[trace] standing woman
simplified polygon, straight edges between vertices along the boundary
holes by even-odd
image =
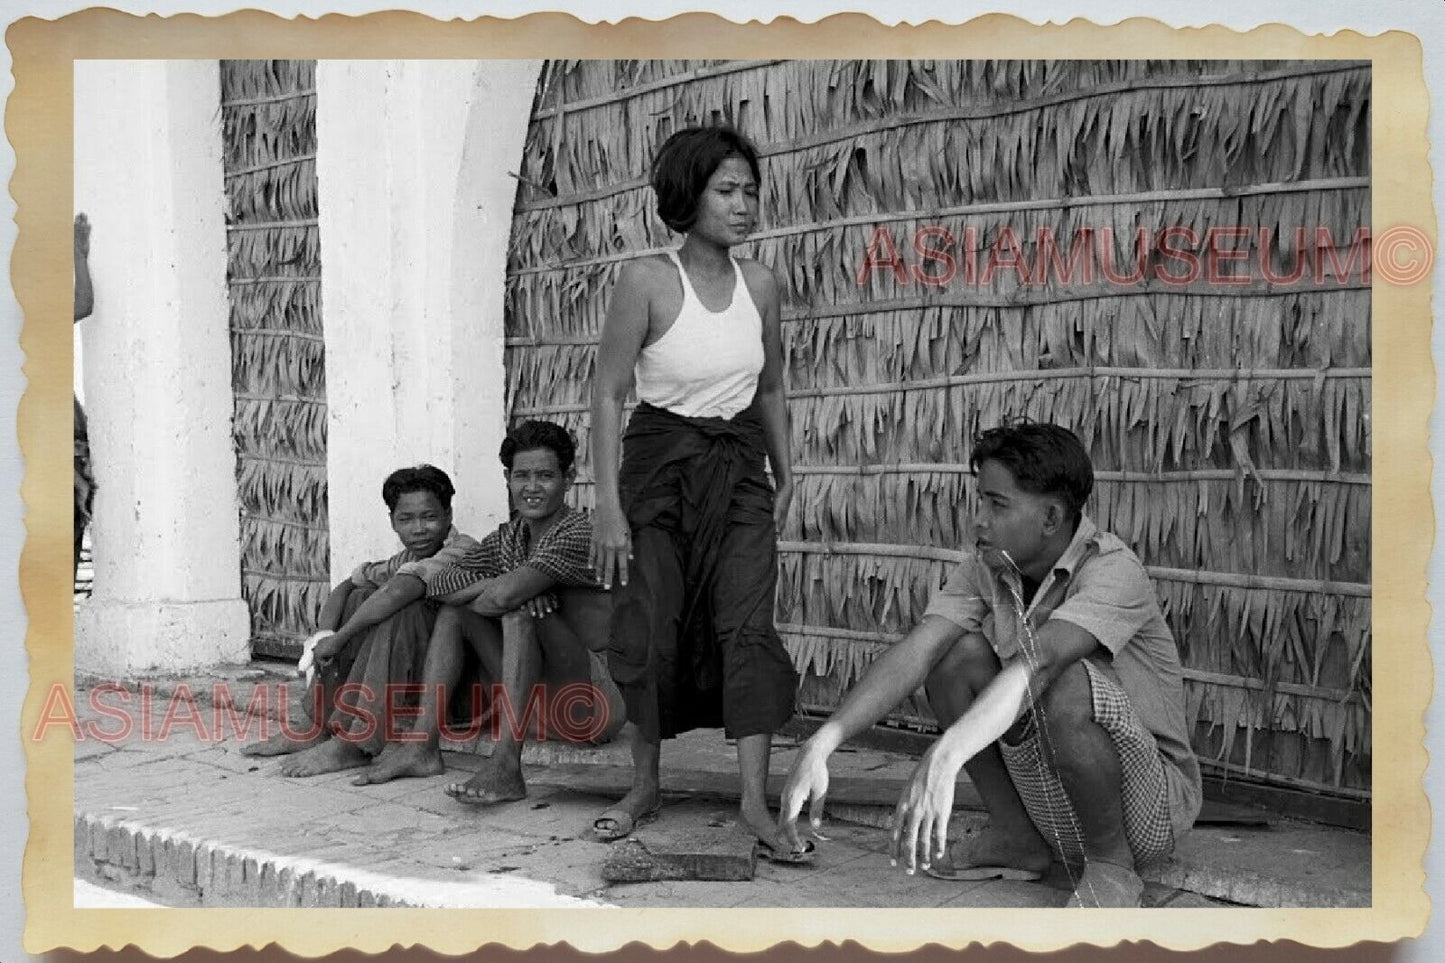
[[[591,411],[596,493],[592,562],[605,587],[616,589],[608,663],[634,725],[632,790],[596,820],[593,832],[604,841],[621,838],[658,811],[660,740],[694,728],[722,726],[738,744],[742,819],[766,858],[795,862],[808,855],[789,851],[767,811],[765,789],[772,735],[794,712],[797,676],[773,624],[777,535],[786,517],[793,488],[783,383],[778,282],[767,266],[729,253],[756,227],[759,169],[755,148],[736,131],[721,126],[680,130],[661,145],[650,173],[660,219],[685,237],[679,249],[633,261],[621,271],[602,330]],[[618,455],[622,405],[634,383],[640,403],[631,417]],[[765,476],[770,463],[777,494]]]

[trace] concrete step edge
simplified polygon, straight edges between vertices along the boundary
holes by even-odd
[[[151,826],[131,816],[77,812],[74,817],[74,862],[77,875],[90,880],[121,880],[153,891],[160,899],[179,899],[195,905],[300,908],[424,907],[438,905],[404,896],[382,879],[362,870],[318,860],[246,850],[163,827]]]

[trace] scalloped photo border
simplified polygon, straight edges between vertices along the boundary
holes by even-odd
[[[595,25],[562,14],[443,22],[410,12],[289,19],[253,10],[225,16],[136,17],[110,10],[89,10],[52,21],[28,17],[13,24],[5,37],[14,58],[15,88],[6,107],[5,128],[18,160],[12,181],[19,233],[9,269],[26,320],[21,338],[28,387],[19,409],[26,533],[20,583],[30,622],[26,642],[31,666],[21,732],[35,732],[46,690],[73,682],[73,615],[68,579],[71,464],[61,443],[70,420],[71,364],[72,77],[74,60],[146,58],[467,59],[574,58],[877,58],[1358,59],[1372,62],[1372,216],[1374,233],[1402,223],[1437,238],[1425,133],[1429,104],[1420,41],[1408,33],[1307,35],[1282,24],[1241,32],[1222,27],[1180,29],[1142,18],[1102,27],[1082,20],[1041,27],[1011,16],[989,15],[961,25],[884,26],[868,16],[844,13],[810,25],[789,19],[739,25],[708,13]],[[1246,909],[1065,912],[1009,909],[851,909],[846,913],[721,909],[677,910],[163,909],[142,913],[74,908],[72,894],[74,745],[62,736],[26,742],[29,833],[24,859],[25,947],[34,954],[61,947],[82,951],[132,944],[155,956],[170,956],[195,946],[223,950],[274,943],[308,957],[347,947],[367,953],[415,943],[451,955],[498,943],[514,948],[565,942],[592,953],[639,941],[656,948],[705,941],[734,952],[757,951],[790,939],[806,946],[851,940],[880,952],[1003,941],[1030,951],[1147,940],[1176,951],[1283,938],[1322,948],[1419,935],[1429,916],[1423,861],[1430,828],[1423,716],[1434,682],[1427,637],[1426,567],[1434,534],[1427,424],[1437,386],[1430,353],[1431,282],[1405,287],[1376,282],[1373,289],[1373,669],[1373,907],[1349,909]]]

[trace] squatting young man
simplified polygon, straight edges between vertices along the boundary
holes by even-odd
[[[826,724],[805,745],[784,789],[779,824],[795,845],[803,800],[811,798],[813,825],[820,823],[830,752],[923,685],[944,732],[924,755],[899,803],[894,824],[893,858],[945,879],[1038,879],[1056,858],[1064,863],[1074,884],[1073,906],[1137,906],[1144,887],[1135,867],[1167,854],[1192,824],[1202,802],[1199,768],[1189,744],[1178,649],[1160,611],[1151,581],[1139,560],[1118,537],[1099,530],[1082,511],[1093,485],[1093,467],[1079,439],[1058,425],[1027,423],[994,428],[975,440],[970,462],[977,478],[976,552],[963,559],[933,598],[922,622],[875,663]],[[965,768],[990,814],[989,826],[968,846],[948,846],[947,829],[959,768]]]

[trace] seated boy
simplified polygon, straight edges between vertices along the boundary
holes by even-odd
[[[784,789],[779,825],[792,843],[798,843],[796,820],[805,798],[811,797],[816,828],[827,778],[827,757],[840,743],[875,722],[922,683],[945,732],[922,758],[895,814],[893,852],[913,872],[920,853],[924,871],[946,879],[1039,878],[1056,857],[1069,869],[1075,906],[1136,906],[1144,889],[1135,866],[1166,855],[1192,824],[1202,802],[1199,768],[1188,742],[1179,654],[1141,562],[1117,537],[1100,531],[1081,511],[1094,485],[1088,453],[1073,434],[1057,425],[1024,423],[993,429],[976,438],[970,460],[977,477],[979,507],[975,522],[977,552],[965,558],[932,600],[922,623],[880,658],[805,746]],[[991,817],[972,847],[947,848],[947,830],[959,768],[966,768]]]
[[[314,714],[311,727],[298,731],[283,730],[266,741],[242,747],[242,754],[257,756],[299,754],[281,765],[284,776],[306,776],[364,765],[382,748],[387,732],[393,729],[389,701],[398,688],[418,681],[438,605],[422,598],[420,575],[427,565],[446,565],[478,544],[452,527],[451,503],[455,489],[446,473],[430,465],[396,470],[381,487],[391,524],[404,549],[386,560],[360,565],[351,577],[334,586],[318,619],[318,629],[332,631],[318,642],[313,654],[318,669],[305,703]]]
[[[424,669],[420,712],[412,735],[390,744],[370,768],[353,781],[358,785],[444,771],[438,740],[450,695],[463,675],[464,641],[472,646],[492,679],[502,681],[492,709],[493,754],[470,780],[445,790],[462,801],[487,804],[525,798],[526,788],[521,769],[521,750],[529,708],[540,731],[574,741],[595,742],[612,737],[625,722],[622,700],[599,654],[606,645],[611,613],[610,597],[599,589],[589,561],[591,530],[589,517],[563,502],[574,477],[575,446],[567,430],[551,422],[527,421],[510,432],[499,451],[515,514],[474,550],[427,576],[427,593],[447,603],[437,618]]]

